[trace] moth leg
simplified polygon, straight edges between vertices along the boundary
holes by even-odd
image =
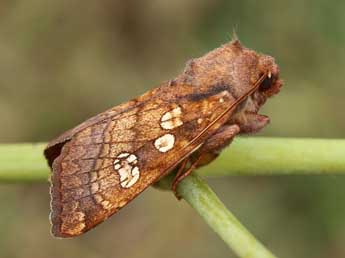
[[[206,142],[204,143],[199,151],[201,153],[213,151],[219,151],[231,143],[234,137],[240,132],[240,127],[236,124],[232,124],[234,125],[225,125],[220,128],[216,133],[206,140]]]
[[[183,160],[175,176],[174,181],[175,183],[175,179],[179,177],[183,174],[183,172],[185,169],[189,161],[189,158],[187,158]],[[176,187],[175,188],[176,190]]]
[[[222,149],[231,143],[234,138],[240,131],[240,127],[236,124],[232,125],[225,125],[219,129],[220,130],[210,137],[201,148],[199,152],[203,154],[203,156],[199,163],[197,167],[203,166],[209,163],[219,156],[219,154]]]
[[[207,164],[217,157],[221,149],[230,144],[235,135],[239,133],[240,129],[238,125],[234,124],[235,125],[227,125],[223,126],[203,144],[201,148],[193,155],[191,157],[184,160],[175,177],[172,186],[172,190],[178,200],[182,198],[177,194],[176,189],[179,183],[186,177],[196,168]],[[184,171],[189,161],[191,162],[190,167],[185,171]]]
[[[245,114],[240,117],[237,122],[239,125],[240,123],[241,133],[247,134],[248,133],[253,133],[257,132],[267,125],[269,122],[269,117],[252,112],[245,112]]]
[[[179,183],[192,172],[196,168],[198,163],[202,156],[201,154],[190,166],[185,172],[184,170],[189,160],[188,158],[186,159],[185,159],[176,175],[172,184],[172,190],[176,198],[179,200],[182,198],[178,195],[176,190]]]

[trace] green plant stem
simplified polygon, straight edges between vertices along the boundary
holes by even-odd
[[[213,176],[234,175],[277,175],[326,174],[345,174],[345,140],[341,139],[322,139],[300,138],[280,138],[258,137],[252,137],[250,138],[236,138],[229,148],[225,149],[217,160],[204,167],[199,170],[200,174]]]
[[[43,153],[44,147],[47,145],[44,143],[22,143],[20,144],[4,144],[0,145],[0,182],[26,183],[31,182],[47,182],[48,180],[49,171],[48,164],[45,160]]]
[[[257,175],[312,174],[345,174],[345,140],[325,139],[307,139],[253,137],[251,138],[236,138],[229,148],[225,149],[217,160],[198,170],[200,174],[208,176],[243,175]],[[36,144],[6,144],[0,145],[0,182],[30,182],[47,181],[49,170],[46,162],[43,156],[44,143]]]
[[[178,186],[177,191],[178,195],[188,202],[205,221],[223,240],[240,258],[274,258],[275,256],[262,245],[236,218],[224,205],[204,181],[197,174],[193,173],[183,180]],[[164,184],[170,185],[173,177],[163,178],[162,180],[168,181]]]

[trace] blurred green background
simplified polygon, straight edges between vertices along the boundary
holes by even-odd
[[[151,0],[133,1],[88,1],[0,0],[0,114],[1,120],[0,143],[46,141],[93,115],[136,96],[166,80],[173,78],[183,70],[185,61],[193,57],[197,57],[231,39],[232,31],[236,31],[243,44],[258,51],[273,55],[280,66],[285,85],[280,94],[268,102],[261,113],[270,115],[272,122],[261,134],[268,136],[345,138],[344,106],[345,84],[345,2],[313,0],[273,1],[182,0],[168,1]],[[105,223],[81,237],[69,240],[57,240],[50,237],[48,220],[49,208],[48,183],[27,185],[0,185],[0,258],[33,257],[81,257],[85,258],[108,257],[235,257],[225,245],[184,201],[177,202],[172,194],[150,189]],[[337,176],[286,176],[282,177],[233,177],[208,180],[222,200],[255,235],[278,256],[300,258],[345,257],[345,178]]]

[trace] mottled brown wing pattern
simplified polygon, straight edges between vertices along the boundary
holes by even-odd
[[[202,131],[212,122],[216,120],[234,101],[231,95],[220,86],[218,91],[206,92],[197,92],[194,87],[180,85],[176,87],[166,85],[154,90],[154,94],[148,93],[131,102],[126,111],[122,111],[110,117],[102,114],[105,119],[94,119],[95,123],[82,128],[73,134],[63,146],[60,154],[54,161],[52,165],[52,207],[51,220],[53,225],[52,231],[55,236],[66,237],[80,235],[106,219],[126,204],[141,192],[172,169],[199,146],[227,120],[231,113],[221,119],[205,132]],[[146,97],[151,94],[151,98]]]
[[[279,92],[282,83],[279,77],[279,69],[272,57],[258,54],[242,46],[237,39],[208,53],[202,57],[191,60],[187,65],[185,71],[173,80],[131,101],[108,110],[88,120],[49,143],[45,151],[45,155],[53,171],[51,192],[52,198],[52,208],[51,219],[53,226],[52,231],[55,236],[66,237],[80,235],[101,222],[121,208],[146,188],[170,171],[205,143],[200,152],[215,154],[233,138],[234,134],[221,134],[230,125],[235,126],[237,130],[255,132],[264,127],[268,121],[266,117],[256,114],[267,98]],[[228,137],[208,146],[209,142],[223,135]],[[188,175],[187,171],[183,176]]]

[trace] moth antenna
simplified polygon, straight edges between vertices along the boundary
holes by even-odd
[[[238,25],[236,24],[233,29],[232,34],[232,36],[231,40],[234,41],[239,41],[239,38],[237,32],[236,33]]]
[[[233,27],[232,32],[233,33],[227,33],[226,38],[228,39],[226,40],[230,42],[234,41],[239,40],[239,38],[236,31],[237,31],[238,24],[237,26],[237,24]]]

